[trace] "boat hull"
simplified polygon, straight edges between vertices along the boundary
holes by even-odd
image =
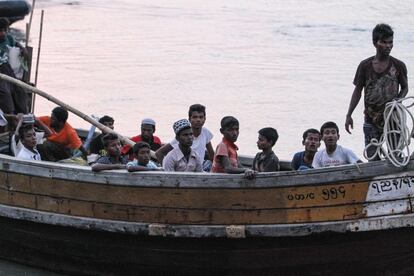
[[[54,271],[75,274],[113,275],[196,274],[258,275],[262,274],[281,275],[308,275],[312,272],[318,275],[349,275],[354,273],[370,275],[412,275],[414,268],[413,262],[414,232],[413,228],[401,228],[389,230],[353,233],[338,233],[330,232],[300,237],[230,239],[222,238],[182,238],[156,237],[75,229],[70,227],[56,226],[6,218],[0,218],[0,254],[2,258],[42,267]]]

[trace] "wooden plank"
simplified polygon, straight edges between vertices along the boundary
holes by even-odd
[[[202,189],[180,188],[149,188],[107,185],[60,180],[37,177],[31,177],[18,174],[8,173],[8,183],[0,183],[0,188],[5,188],[32,194],[59,197],[69,199],[73,199],[114,204],[136,205],[150,207],[195,208],[259,209],[272,208],[287,208],[337,205],[351,203],[361,203],[365,202],[369,182],[358,182],[350,184],[337,184],[314,186],[288,187],[255,189],[251,188],[237,189]]]

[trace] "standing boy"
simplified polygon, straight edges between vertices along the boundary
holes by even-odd
[[[168,153],[163,160],[163,167],[165,171],[174,171],[197,172],[202,172],[202,161],[198,155],[191,147],[193,143],[193,134],[191,126],[189,120],[183,119],[178,121],[173,124],[173,128],[176,135],[176,139],[179,144],[178,148],[175,148]]]
[[[24,90],[18,86],[4,80],[0,80],[0,108],[6,113],[11,114],[24,113],[28,113],[28,103],[27,96]],[[9,47],[17,47],[21,49],[21,52],[24,57],[27,58],[27,53],[26,49],[11,36],[8,32],[10,21],[6,18],[0,18],[0,73],[7,75],[14,78],[16,77],[9,63]]]
[[[92,166],[92,171],[97,172],[104,170],[125,169],[126,167],[127,159],[121,155],[121,146],[120,141],[117,135],[113,133],[109,133],[104,135],[102,139],[104,148],[106,154],[100,156]]]
[[[364,91],[364,102],[365,108],[364,112],[365,116],[363,129],[365,138],[365,145],[368,145],[373,138],[379,140],[383,132],[384,121],[383,114],[386,103],[398,98],[404,98],[408,92],[407,69],[403,62],[391,56],[390,53],[393,47],[393,36],[394,32],[390,26],[386,24],[378,24],[373,30],[372,35],[373,43],[376,49],[376,55],[361,62],[358,67],[354,80],[355,88],[351,99],[346,117],[345,127],[348,133],[350,133],[350,127],[353,128],[353,123],[352,114],[360,100],[363,89]],[[367,156],[368,158],[374,155],[376,151],[376,146],[370,146],[367,150]]]
[[[213,135],[207,128],[203,127],[206,120],[206,109],[204,105],[198,104],[194,104],[189,107],[188,115],[194,137],[192,149],[197,152],[198,156],[203,160],[203,167],[205,171],[210,171],[211,165],[212,159],[213,161],[214,151],[211,142]],[[170,143],[165,145],[159,149],[156,153],[157,158],[160,163],[166,154],[173,149],[178,148],[178,143],[177,139],[173,139]],[[206,150],[208,154],[207,159],[205,155]]]
[[[359,159],[352,151],[337,144],[337,142],[339,139],[339,129],[335,122],[327,122],[322,125],[320,132],[322,135],[322,139],[325,144],[325,149],[317,152],[314,157],[312,165],[314,169],[315,168],[327,167],[358,163],[362,162]]]
[[[279,137],[277,131],[273,128],[270,127],[259,130],[259,134],[257,144],[258,148],[263,152],[258,152],[253,161],[252,169],[259,172],[272,172],[280,170],[279,159],[275,154],[272,149]]]
[[[141,134],[137,136],[132,137],[131,140],[136,143],[143,141],[149,144],[152,151],[156,151],[160,148],[162,144],[160,138],[154,135],[154,133],[156,129],[156,124],[154,120],[150,118],[146,118],[142,120],[141,125]],[[124,155],[128,154],[128,159],[133,161],[134,157],[133,151],[129,145],[124,145],[121,151],[123,155]]]
[[[127,163],[126,167],[129,172],[140,171],[147,171],[162,170],[162,168],[158,167],[151,159],[150,149],[150,145],[148,143],[144,142],[137,142],[133,147],[133,151],[135,158],[134,160]]]
[[[307,169],[312,168],[312,163],[315,155],[320,145],[321,135],[319,131],[312,128],[307,130],[303,134],[303,138],[302,143],[305,147],[305,151],[297,152],[292,159],[291,166],[293,170],[303,170]]]
[[[212,169],[212,173],[222,173],[239,174],[244,173],[246,178],[253,179],[256,171],[243,167],[239,161],[237,152],[238,148],[234,143],[236,142],[239,134],[239,121],[235,117],[231,116],[227,116],[222,118],[220,131],[223,135],[222,142],[217,145],[216,151],[213,162]]]

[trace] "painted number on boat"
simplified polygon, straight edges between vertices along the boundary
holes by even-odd
[[[390,179],[371,182],[371,186],[378,194],[396,191],[403,189],[411,189],[414,185],[414,177],[404,177],[402,178]]]
[[[338,187],[334,187],[324,188],[319,191],[316,192],[290,193],[286,196],[289,201],[298,200],[300,201],[305,200],[313,200],[317,198],[318,197],[322,198],[324,200],[334,200],[340,198],[345,198],[346,192],[344,186],[336,186]]]

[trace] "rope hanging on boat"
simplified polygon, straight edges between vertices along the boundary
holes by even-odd
[[[388,158],[392,164],[397,167],[402,167],[408,165],[410,158],[410,151],[409,146],[414,133],[414,117],[409,110],[410,107],[414,106],[414,96],[391,101],[385,105],[384,116],[384,124],[383,133],[381,136],[379,141],[374,138],[371,141],[364,149],[364,157],[369,160],[373,160],[378,156],[381,158]],[[367,156],[367,149],[371,146],[377,147],[375,154],[369,158]],[[407,120],[408,116],[411,118],[411,130],[409,129]],[[408,104],[403,104],[403,101],[411,100],[412,102]]]

